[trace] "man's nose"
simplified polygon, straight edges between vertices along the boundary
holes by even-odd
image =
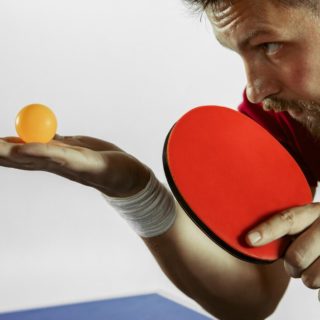
[[[264,68],[256,68],[247,66],[246,70],[247,80],[246,94],[248,99],[251,103],[261,103],[265,99],[270,96],[277,94],[280,90],[274,75]]]

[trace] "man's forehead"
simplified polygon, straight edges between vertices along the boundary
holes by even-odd
[[[248,45],[250,40],[257,36],[274,34],[277,33],[277,23],[274,22],[272,17],[275,12],[270,12],[270,6],[269,1],[262,2],[255,0],[240,0],[236,1],[223,1],[218,7],[208,7],[206,10],[206,14],[213,27],[213,30],[218,41],[225,47],[230,47],[228,43],[232,38],[237,42],[231,45],[241,49]]]
[[[235,0],[233,1],[229,0],[219,1],[216,5],[209,5],[205,11],[207,16],[214,27],[221,29],[231,24],[237,23],[239,18],[246,18],[252,20],[259,20],[263,19],[263,7],[265,7],[265,2],[262,2],[254,0]]]

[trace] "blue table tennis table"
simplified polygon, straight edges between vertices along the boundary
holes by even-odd
[[[148,294],[125,297],[96,301],[80,303],[21,311],[6,313],[0,313],[0,320],[202,320],[213,319],[197,312],[155,293],[156,294]]]

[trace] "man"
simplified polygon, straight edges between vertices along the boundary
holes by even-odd
[[[290,277],[300,277],[309,288],[320,288],[320,223],[319,219],[320,207],[317,203],[288,210],[274,216],[263,224],[254,228],[248,235],[248,243],[252,245],[262,245],[286,234],[299,235],[292,243],[283,258],[269,265],[256,265],[235,258],[211,241],[188,217],[178,204],[173,202],[172,196],[157,180],[150,169],[135,158],[112,144],[95,138],[80,136],[62,137],[57,135],[54,141],[47,144],[23,144],[19,139],[11,137],[0,139],[0,165],[26,170],[45,170],[94,188],[103,193],[106,198],[136,230],[146,244],[169,279],[182,291],[219,319],[263,319],[273,313],[287,288]],[[320,47],[320,24],[315,5],[318,1],[247,0],[229,1],[193,0],[188,2],[197,4],[204,9],[210,20],[217,39],[225,46],[239,53],[244,61],[248,80],[244,102],[238,109],[262,124],[285,145],[300,163],[314,192],[318,176],[316,154],[319,147],[317,140],[320,136],[319,122],[320,98],[318,75],[320,71],[320,59],[318,62],[318,51]],[[304,150],[312,150],[314,154],[304,154]],[[303,150],[304,142],[309,146]]]

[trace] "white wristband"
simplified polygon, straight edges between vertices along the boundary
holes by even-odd
[[[136,194],[126,198],[111,197],[101,193],[102,195],[113,208],[115,208],[134,230],[139,235],[146,238],[160,235],[166,232],[173,224],[176,218],[175,203],[173,196],[167,188],[161,183],[157,179],[152,171],[150,169],[150,178],[145,188]]]

